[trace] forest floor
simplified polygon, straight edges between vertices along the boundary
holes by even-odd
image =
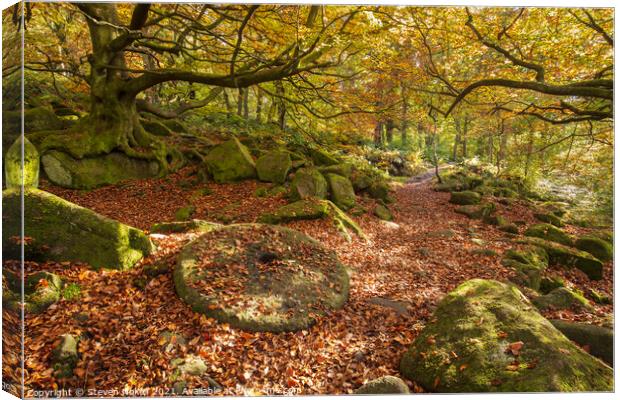
[[[223,394],[327,394],[350,393],[366,381],[388,374],[397,376],[400,358],[429,318],[438,301],[449,291],[465,280],[476,278],[506,280],[512,272],[501,265],[502,253],[512,246],[510,238],[492,226],[453,212],[455,206],[448,203],[449,194],[432,191],[432,179],[426,178],[397,186],[394,196],[394,222],[383,222],[369,212],[355,219],[366,233],[368,241],[355,236],[350,244],[343,238],[329,220],[297,221],[287,225],[317,239],[336,251],[342,262],[352,268],[350,298],[345,307],[322,318],[310,329],[295,333],[247,333],[193,312],[176,295],[170,273],[152,279],[143,290],[134,284],[146,265],[165,259],[172,270],[178,249],[197,234],[154,235],[159,250],[129,271],[92,271],[87,266],[68,263],[26,263],[27,271],[44,269],[60,274],[65,281],[79,284],[82,290],[77,300],[61,300],[42,314],[25,316],[26,388],[80,388],[84,389],[99,388],[121,391],[127,388],[148,388],[151,395],[170,394],[174,359],[190,354],[201,355],[208,367],[208,374],[224,388]],[[190,167],[164,179],[137,181],[85,192],[62,189],[43,184],[43,189],[117,220],[146,230],[155,222],[174,220],[175,210],[191,201],[197,208],[193,218],[230,222],[254,222],[260,213],[273,210],[287,202],[282,198],[258,198],[253,192],[263,184],[253,181],[223,185],[186,185],[194,171]],[[64,382],[53,379],[49,358],[55,339],[63,333],[83,334],[80,344],[81,359],[72,380]],[[586,293],[590,287],[612,295],[612,264],[606,263],[603,281],[590,281],[579,271],[550,267],[546,274],[562,276]],[[535,223],[531,210],[518,201],[509,208],[498,204],[499,213],[512,219]],[[565,311],[546,316],[565,319],[595,321],[612,311],[612,305],[597,306],[594,314],[575,314]],[[207,382],[195,378],[188,380],[188,388],[207,388]],[[167,331],[182,335],[185,340],[167,341],[160,335]],[[4,365],[5,375],[17,374],[10,361]],[[359,198],[360,202],[370,211],[375,200]],[[566,227],[568,233],[584,233],[583,228]],[[414,382],[407,381],[413,391],[422,391]],[[212,190],[210,194],[196,192],[207,186]],[[12,322],[5,317],[5,328]]]

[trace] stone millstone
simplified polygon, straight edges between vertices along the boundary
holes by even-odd
[[[439,304],[430,322],[417,337],[414,343],[401,360],[400,369],[404,376],[415,381],[430,391],[467,393],[488,392],[610,391],[613,387],[613,370],[575,345],[542,316],[516,287],[490,280],[474,279],[464,283],[448,294]]]
[[[179,257],[174,273],[174,282],[178,295],[196,311],[238,328],[251,331],[267,331],[272,332],[295,331],[307,328],[315,322],[315,316],[320,316],[343,306],[348,297],[349,281],[347,270],[338,260],[336,254],[315,240],[299,232],[284,227],[256,224],[228,225],[203,235],[186,245]]]
[[[38,189],[27,189],[24,193],[24,208],[25,236],[29,238],[25,247],[25,259],[53,261],[75,261],[84,262],[96,268],[103,267],[117,269],[131,268],[137,261],[151,252],[153,245],[142,231],[108,218],[49,193]],[[21,202],[19,189],[8,189],[3,192],[3,252],[6,258],[20,258],[20,239]]]

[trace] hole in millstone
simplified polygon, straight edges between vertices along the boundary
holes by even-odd
[[[268,264],[278,259],[279,258],[277,254],[270,252],[263,252],[258,256],[258,261],[263,264]]]

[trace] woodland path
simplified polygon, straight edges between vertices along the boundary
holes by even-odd
[[[434,192],[426,177],[423,182],[402,184],[394,192],[394,222],[379,221],[371,212],[355,218],[368,236],[368,241],[355,237],[351,243],[346,241],[327,220],[297,221],[287,225],[314,237],[336,251],[341,260],[352,269],[350,298],[344,308],[322,318],[310,329],[295,333],[250,333],[234,329],[193,312],[177,298],[169,272],[154,278],[142,290],[133,283],[142,276],[144,266],[162,262],[174,269],[176,253],[196,234],[177,234],[157,237],[158,251],[129,271],[93,271],[83,265],[64,263],[26,264],[27,270],[46,269],[60,274],[66,281],[80,284],[82,297],[73,301],[62,300],[42,314],[26,318],[26,347],[33,350],[26,362],[26,386],[47,389],[53,381],[49,367],[49,356],[54,340],[62,333],[84,334],[76,381],[64,383],[69,387],[101,387],[121,389],[127,385],[138,388],[171,387],[172,359],[191,354],[202,356],[208,367],[208,374],[233,394],[282,393],[350,393],[366,381],[388,374],[397,375],[400,358],[428,319],[438,301],[449,291],[465,280],[476,278],[505,280],[510,272],[500,264],[502,251],[511,247],[510,240],[495,228],[453,212],[454,206],[448,203],[449,193]],[[174,212],[190,196],[178,184],[190,176],[191,171],[184,170],[168,178],[140,181],[84,192],[73,191],[44,186],[59,195],[110,217],[144,228],[156,221],[171,220]],[[252,194],[260,184],[249,181],[233,185],[208,185],[213,193],[197,200],[197,218],[212,219],[224,211],[233,222],[252,222],[258,213],[285,201],[274,198],[258,198]],[[166,331],[176,332],[186,339],[186,345],[167,346],[160,337]],[[531,212],[517,205],[501,213],[532,223]],[[207,387],[203,377],[188,380],[189,387]],[[595,285],[610,285],[612,271],[608,264],[605,279]],[[373,200],[359,198],[368,210],[372,210]],[[583,277],[571,275],[570,280],[579,284]],[[408,382],[414,391],[421,390],[412,382]],[[4,373],[15,371],[7,365]]]

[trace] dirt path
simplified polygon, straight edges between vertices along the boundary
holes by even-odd
[[[424,173],[415,176],[410,179],[407,183],[416,185],[429,182],[435,177],[436,173],[434,167],[429,169]],[[452,163],[441,164],[438,169],[440,172],[453,167]]]
[[[430,316],[435,305],[445,294],[463,281],[476,277],[505,280],[510,272],[500,264],[501,253],[512,245],[503,233],[490,226],[456,213],[448,202],[449,194],[432,191],[428,176],[403,186],[394,193],[396,201],[392,206],[394,223],[384,223],[368,213],[356,219],[367,234],[368,242],[355,237],[349,244],[327,220],[299,221],[288,225],[314,237],[336,251],[341,260],[352,269],[350,297],[344,308],[320,320],[312,328],[302,332],[278,334],[242,332],[195,313],[176,296],[170,273],[154,278],[143,290],[132,284],[142,273],[143,266],[162,261],[174,269],[174,257],[181,246],[194,236],[186,234],[172,235],[157,239],[159,250],[131,271],[94,272],[85,266],[51,263],[26,265],[31,270],[47,269],[61,274],[66,281],[78,283],[82,288],[82,297],[77,301],[63,300],[43,314],[26,318],[27,387],[42,389],[55,384],[70,387],[122,389],[126,387],[170,389],[173,370],[171,360],[190,354],[201,355],[208,367],[208,374],[232,394],[284,393],[311,394],[349,393],[367,380],[388,374],[398,375],[398,361]],[[59,195],[122,221],[146,228],[153,219],[167,220],[179,204],[178,180],[164,179],[159,181],[146,181],[84,193],[54,189]],[[213,210],[226,211],[234,222],[253,222],[259,212],[285,200],[256,198],[243,185],[209,185],[214,193],[198,200],[198,218],[209,218]],[[79,378],[62,384],[51,377],[48,358],[56,336],[67,332],[84,335],[79,349],[83,355],[78,366]],[[162,346],[160,336],[165,331],[178,332],[186,338],[186,346]],[[531,214],[516,206],[509,210],[499,210],[531,222]],[[206,377],[188,379],[189,388],[206,388]],[[371,211],[373,200],[359,199]],[[5,374],[17,370],[5,363]],[[421,390],[412,382],[408,382],[413,390]],[[148,207],[149,213],[135,212]]]

